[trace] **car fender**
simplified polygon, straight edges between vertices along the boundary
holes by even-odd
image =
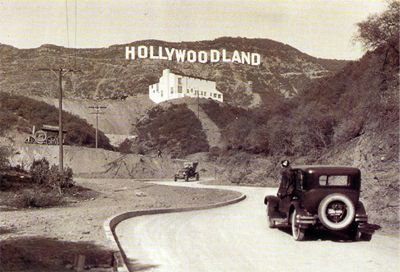
[[[359,200],[356,210],[356,214],[362,214],[366,215],[366,212],[364,204],[360,201]]]
[[[296,214],[299,215],[303,216],[304,215],[308,215],[308,214],[302,206],[301,206],[299,201],[292,201],[291,206],[290,205],[288,216],[290,216],[294,210],[296,210]]]
[[[270,204],[271,206],[275,206],[278,205],[279,201],[279,198],[277,196],[271,195],[269,195],[264,198],[264,203],[265,205]]]

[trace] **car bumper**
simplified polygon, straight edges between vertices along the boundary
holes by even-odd
[[[355,217],[355,222],[359,223],[366,222],[364,223],[368,222],[368,216],[365,214],[356,214]]]
[[[300,214],[296,216],[296,224],[301,225],[315,225],[317,222],[318,216],[316,215],[300,215]]]

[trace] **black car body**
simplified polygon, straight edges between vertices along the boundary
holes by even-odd
[[[267,205],[267,214],[270,227],[291,227],[293,236],[295,240],[304,240],[306,228],[324,228],[333,231],[345,231],[355,240],[370,240],[374,231],[377,229],[375,225],[368,224],[368,218],[363,204],[360,200],[361,174],[359,168],[338,166],[306,166],[295,166],[291,169],[292,177],[295,182],[295,188],[293,193],[290,198],[290,204],[280,208],[280,198],[270,195],[265,197],[264,203]]]
[[[184,167],[179,170],[178,171],[175,175],[174,177],[174,181],[176,181],[179,179],[184,179],[185,181],[189,181],[190,178],[195,178],[197,182],[198,181],[200,177],[198,172],[196,171],[198,164],[198,162],[185,162],[184,165]]]

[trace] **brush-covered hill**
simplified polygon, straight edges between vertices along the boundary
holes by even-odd
[[[210,117],[220,127],[225,147],[215,158],[215,162],[219,167],[220,180],[228,180],[232,182],[250,184],[278,184],[277,166],[282,158],[288,158],[295,164],[324,164],[359,166],[362,172],[362,196],[372,222],[394,229],[398,229],[399,223],[398,210],[400,206],[399,195],[400,191],[399,172],[399,51],[398,44],[396,47],[382,46],[364,55],[359,61],[351,62],[341,71],[336,74],[318,81],[306,92],[302,93],[295,99],[283,101],[272,108],[249,110],[236,114],[237,109],[213,102],[209,105],[203,105]]]
[[[58,126],[58,109],[46,103],[22,96],[9,94],[0,92],[0,139],[5,136],[12,134],[17,133],[18,137],[13,137],[12,142],[19,141],[17,144],[21,144],[26,136],[31,134],[32,125],[39,129],[44,125],[49,125]],[[95,128],[79,117],[67,112],[63,112],[64,127],[67,131],[65,143],[69,145],[75,145],[91,147],[95,147]],[[109,140],[100,129],[98,137],[98,146],[107,149],[112,149]]]
[[[38,68],[49,67],[70,67],[82,70],[82,74],[66,74],[65,79],[65,95],[70,98],[117,98],[140,93],[147,93],[148,86],[156,82],[165,68],[182,73],[217,81],[217,89],[224,93],[226,100],[233,104],[247,107],[260,105],[262,102],[273,103],[276,97],[285,96],[292,96],[303,90],[316,79],[326,76],[337,71],[345,65],[345,61],[318,59],[303,53],[288,45],[266,39],[253,39],[224,37],[209,41],[187,42],[176,43],[154,40],[139,41],[124,45],[114,45],[107,48],[81,49],[76,50],[53,45],[43,45],[38,48],[30,49],[20,49],[7,45],[0,44],[0,91],[23,95],[31,95],[49,97],[55,97],[58,83],[52,72],[39,72]],[[226,49],[229,54],[236,50],[261,54],[262,60],[260,66],[252,66],[247,64],[227,63],[223,62],[213,63],[179,63],[174,61],[147,59],[125,60],[125,46],[139,46],[139,45],[197,50]]]

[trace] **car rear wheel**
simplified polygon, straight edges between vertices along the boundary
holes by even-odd
[[[292,235],[295,241],[303,241],[305,237],[305,229],[301,229],[297,224],[296,226],[296,210],[294,210],[291,215],[291,221]]]
[[[319,219],[324,226],[329,229],[335,231],[342,230],[346,228],[352,224],[355,216],[355,209],[354,205],[350,199],[346,196],[342,194],[332,194],[327,196],[321,201],[318,209],[318,213]]]

